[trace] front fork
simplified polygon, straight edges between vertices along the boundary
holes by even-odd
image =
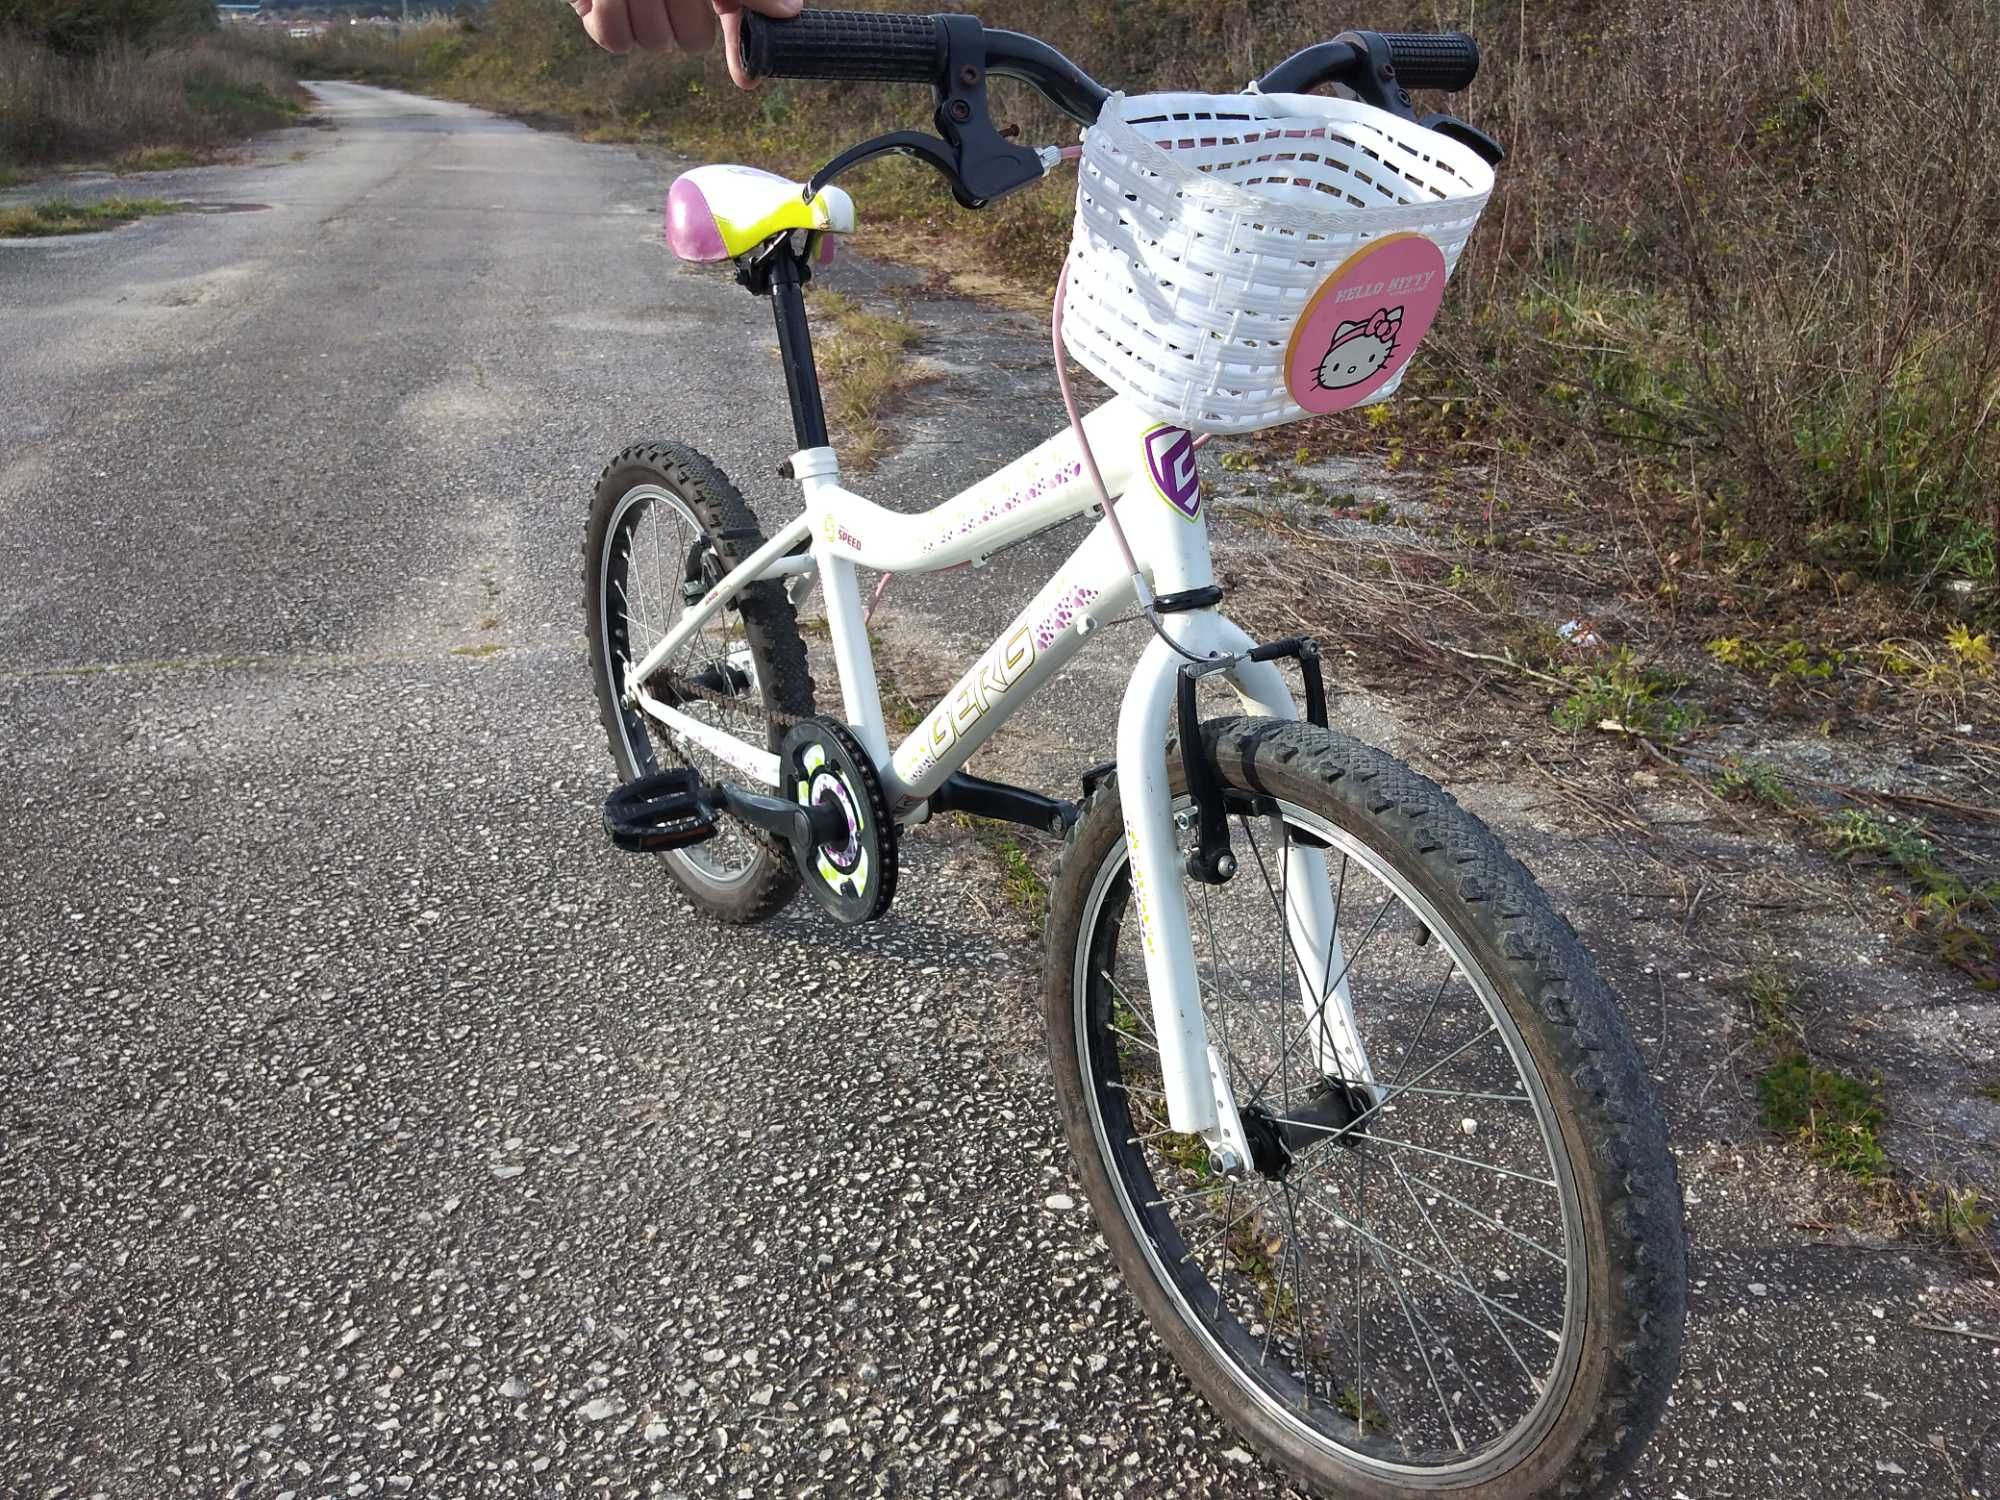
[[[1166,748],[1179,704],[1187,658],[1157,638],[1145,648],[1126,690],[1118,726],[1117,763],[1133,896],[1137,904],[1170,1125],[1177,1131],[1202,1135],[1217,1162],[1229,1170],[1252,1160],[1226,1061],[1209,1042],[1201,1000],[1204,976],[1217,988],[1244,983],[1242,975],[1225,972],[1221,954],[1202,965],[1194,950],[1187,882],[1193,877],[1177,831]],[[1238,869],[1228,879],[1278,882],[1292,967],[1314,1061],[1323,1077],[1377,1098],[1374,1078],[1356,1027],[1324,851],[1286,839],[1283,870]],[[1193,657],[1228,660],[1212,670],[1232,684],[1245,712],[1285,720],[1299,716],[1282,674],[1235,624],[1211,611],[1172,613],[1162,621],[1170,637]]]

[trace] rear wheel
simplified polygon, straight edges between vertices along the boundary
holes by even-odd
[[[765,542],[752,511],[731,482],[700,453],[677,443],[652,443],[631,447],[605,468],[595,489],[583,548],[585,608],[593,683],[619,777],[627,781],[665,767],[691,765],[708,780],[740,780],[742,775],[622,701],[625,675],[711,587]],[[720,730],[775,751],[790,724],[814,711],[814,692],[792,605],[779,580],[765,580],[742,591],[668,660],[647,684],[653,696]],[[750,923],[772,916],[798,891],[799,879],[790,852],[778,842],[725,814],[720,831],[706,843],[657,856],[696,907],[727,923]]]
[[[1119,800],[1102,789],[1073,833],[1053,902],[1044,983],[1050,1050],[1067,1136],[1107,1240],[1156,1330],[1203,1393],[1268,1455],[1327,1493],[1376,1497],[1449,1494],[1509,1497],[1601,1491],[1626,1469],[1657,1420],[1678,1365],[1684,1309],[1684,1246],[1675,1171],[1642,1068],[1611,1000],[1569,928],[1487,829],[1434,786],[1379,752],[1310,725],[1236,718],[1203,727],[1231,804],[1237,876],[1225,887],[1187,885],[1208,1035],[1230,1078],[1254,1159],[1238,1174],[1216,1172],[1202,1140],[1169,1129]],[[1374,1077],[1374,1103],[1316,1065],[1300,988],[1347,985]],[[1282,917],[1306,878],[1326,881],[1339,944],[1305,955]]]

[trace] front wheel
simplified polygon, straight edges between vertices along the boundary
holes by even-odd
[[[1380,752],[1308,724],[1229,718],[1202,730],[1228,796],[1238,874],[1224,887],[1186,886],[1209,1041],[1228,1074],[1255,1159],[1229,1176],[1217,1172],[1201,1139],[1170,1130],[1116,787],[1102,788],[1073,832],[1053,899],[1043,984],[1049,1047],[1067,1137],[1105,1237],[1156,1332],[1203,1394],[1265,1454],[1324,1492],[1366,1497],[1597,1494],[1616,1482],[1656,1424],[1678,1366],[1684,1320],[1685,1258],[1679,1191],[1661,1120],[1616,1006],[1569,927],[1489,831],[1438,788]],[[1305,997],[1346,986],[1371,1070],[1374,1102],[1319,1069]],[[1327,883],[1335,941],[1307,954],[1286,915],[1308,879]]]

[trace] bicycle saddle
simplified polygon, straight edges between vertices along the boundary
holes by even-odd
[[[736,165],[710,165],[692,169],[675,180],[668,194],[665,213],[665,237],[674,254],[686,262],[712,262],[739,258],[777,234],[800,229],[840,233],[852,232],[857,224],[852,198],[842,189],[829,185],[809,195],[805,185],[759,169]]]

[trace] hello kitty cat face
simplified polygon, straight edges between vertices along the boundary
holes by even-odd
[[[1319,364],[1315,382],[1321,389],[1332,390],[1348,388],[1367,380],[1384,368],[1397,346],[1397,337],[1404,309],[1398,306],[1392,309],[1378,310],[1366,318],[1338,324],[1328,351]]]

